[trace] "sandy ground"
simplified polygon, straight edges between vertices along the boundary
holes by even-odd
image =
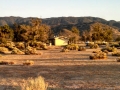
[[[107,59],[99,60],[91,60],[90,61],[89,56],[94,53],[91,52],[95,50],[93,49],[88,49],[85,51],[76,51],[64,52],[60,52],[61,48],[57,48],[55,49],[37,51],[40,53],[40,52],[43,54],[39,55],[13,55],[7,54],[9,55],[4,55],[1,57],[0,58],[1,61],[13,61],[17,63],[14,65],[0,65],[0,90],[8,90],[4,88],[7,87],[11,87],[13,88],[9,90],[16,90],[12,87],[18,85],[18,83],[22,83],[22,79],[26,79],[29,77],[35,77],[39,76],[39,75],[44,77],[46,82],[48,82],[50,88],[56,88],[51,90],[55,90],[101,90],[119,90],[120,88],[120,63],[116,62],[116,57],[111,56],[111,53],[108,54],[108,58]],[[36,63],[32,66],[24,66],[21,64],[27,60],[32,60]]]

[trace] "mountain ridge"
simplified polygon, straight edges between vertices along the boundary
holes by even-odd
[[[108,21],[102,18],[96,17],[51,17],[53,18],[48,18],[42,19],[42,21],[43,23],[51,26],[51,28],[55,31],[57,31],[57,28],[59,32],[59,30],[67,27],[68,29],[73,26],[77,26],[80,30],[84,30],[89,29],[89,25],[93,23],[98,22],[104,24],[105,24],[116,29],[120,31],[120,21],[110,20]],[[31,19],[31,18],[35,18],[37,17],[25,17],[27,18],[19,17],[11,16],[9,17],[0,17],[0,26],[6,25],[6,24],[10,26],[11,26],[15,23],[20,24],[29,24]]]

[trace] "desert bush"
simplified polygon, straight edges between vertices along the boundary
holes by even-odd
[[[107,58],[107,54],[101,51],[102,52],[99,52],[93,55],[89,55],[91,56],[88,58],[93,59],[106,59]]]
[[[99,48],[99,45],[97,44],[91,44],[89,45],[91,49],[95,49]]]
[[[106,50],[102,51],[107,54],[110,53]]]
[[[25,54],[25,53],[17,48],[14,48],[11,53],[12,54]]]
[[[15,64],[12,60],[11,62],[5,61],[0,61],[0,65],[11,65]]]
[[[8,52],[9,51],[8,48],[4,47],[0,47],[0,53],[4,54]]]
[[[25,42],[17,42],[15,45],[18,49],[23,50],[25,48],[24,43]]]
[[[34,65],[34,61],[28,60],[24,62],[23,65],[28,65],[26,66],[30,65]]]
[[[108,47],[101,49],[102,51],[107,50],[109,52],[117,52],[117,48],[113,47]]]
[[[116,61],[119,62],[120,62],[120,58],[117,58]]]
[[[19,86],[23,89],[21,90],[47,90],[48,84],[46,83],[45,82],[44,78],[40,76],[34,79],[32,78],[29,78],[25,81],[23,85]]]
[[[26,55],[35,54],[36,56],[37,52],[36,54],[36,48],[35,48],[28,46],[26,49],[25,53]]]
[[[69,52],[69,50],[64,48],[60,51],[63,52]]]
[[[80,46],[79,45],[78,51],[86,51],[86,47]]]
[[[4,46],[10,50],[14,50],[13,49],[15,46],[14,42],[8,41]]]
[[[120,47],[119,43],[115,43],[115,44],[110,45],[110,47]]]
[[[78,50],[79,46],[76,44],[70,44],[68,45],[63,48],[70,50]]]
[[[120,52],[114,52],[113,51],[112,56],[120,56]]]
[[[45,43],[41,42],[39,42],[33,41],[35,42],[31,42],[28,44],[32,47],[36,47],[36,49],[41,50],[47,50],[48,49]]]

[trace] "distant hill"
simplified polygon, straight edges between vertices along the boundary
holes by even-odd
[[[90,25],[96,22],[99,22],[103,24],[109,25],[109,26],[119,30],[120,32],[120,21],[116,22],[118,21],[112,20],[108,21],[104,19],[96,17],[57,17],[55,18],[54,16],[53,18],[49,18],[43,19],[42,20],[43,23],[51,26],[52,30],[56,33],[60,31],[61,29],[65,28],[70,29],[73,25],[78,27],[81,31],[85,30],[89,30]],[[11,26],[15,23],[22,24],[29,24],[32,17],[24,18],[20,17],[16,17],[10,16],[12,17],[0,17],[0,26],[4,25],[8,24],[7,25]]]

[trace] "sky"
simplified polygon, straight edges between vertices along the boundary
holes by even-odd
[[[60,17],[70,17],[68,16],[77,17],[84,17],[88,16],[95,17],[99,17],[108,20],[113,20],[120,21],[120,0],[0,0],[0,17],[12,16],[27,17],[34,17],[43,18]]]

